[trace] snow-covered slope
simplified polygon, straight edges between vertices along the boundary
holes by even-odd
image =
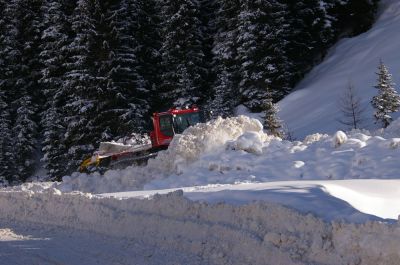
[[[370,30],[358,36],[342,40],[332,48],[322,63],[314,68],[296,88],[296,91],[290,94],[279,103],[280,111],[279,115],[297,139],[301,139],[309,134],[318,132],[323,133],[333,133],[340,129],[346,129],[338,121],[343,115],[338,109],[338,99],[344,92],[349,83],[354,85],[357,95],[361,97],[366,110],[364,114],[365,121],[364,126],[368,129],[374,128],[373,113],[370,101],[377,91],[374,87],[377,77],[376,73],[380,59],[387,65],[395,83],[400,84],[400,54],[398,50],[400,46],[400,34],[398,34],[400,27],[400,2],[396,0],[381,0],[377,21]],[[399,117],[398,113],[393,117]],[[397,86],[398,93],[400,90]]]

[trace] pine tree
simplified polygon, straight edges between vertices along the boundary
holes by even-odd
[[[266,96],[266,87],[270,87],[270,92],[272,96],[278,99],[288,91],[288,84],[283,73],[287,72],[285,68],[287,61],[282,45],[282,39],[281,33],[286,27],[283,21],[279,20],[283,17],[284,6],[275,1],[261,1],[241,0],[241,10],[238,20],[238,37],[237,62],[240,66],[241,82],[240,80],[239,87],[244,105],[254,111],[261,111],[262,101]]]
[[[177,107],[181,107],[192,104],[198,104],[201,100],[202,92],[205,86],[205,82],[206,70],[204,66],[204,54],[202,48],[202,39],[201,22],[199,18],[199,3],[195,0],[169,0],[164,2],[162,9],[162,17],[164,21],[162,32],[163,45],[161,49],[162,59],[162,67],[163,71],[161,88],[162,92],[162,97],[167,107],[172,105]]]
[[[200,8],[201,33],[202,35],[202,49],[204,56],[203,63],[204,61],[204,66],[207,70],[204,76],[204,83],[205,85],[202,89],[201,102],[200,104],[202,109],[209,104],[210,100],[213,96],[213,87],[212,85],[215,80],[216,76],[212,70],[213,64],[213,47],[214,37],[217,32],[217,11],[220,5],[219,1],[213,0],[199,0]]]
[[[288,12],[288,8],[287,4],[283,3],[284,1],[277,0],[272,2],[271,17],[271,22],[273,29],[274,42],[271,42],[268,50],[274,55],[273,63],[276,65],[276,71],[271,73],[271,83],[270,88],[273,100],[278,101],[288,94],[294,86],[293,81],[293,74],[291,71],[293,62],[288,57],[288,40],[291,30],[289,21],[287,21]]]
[[[400,97],[396,90],[392,81],[392,76],[387,68],[381,60],[378,69],[378,84],[374,87],[378,89],[378,95],[374,96],[371,102],[372,106],[376,109],[374,116],[376,120],[376,123],[381,123],[384,129],[391,123],[392,119],[389,113],[397,112],[400,107]]]
[[[65,145],[68,150],[67,155],[66,164],[68,171],[75,171],[82,160],[94,151],[93,143],[99,142],[100,138],[94,125],[93,120],[97,114],[96,111],[99,103],[96,98],[99,92],[96,87],[96,78],[93,71],[94,65],[93,50],[96,34],[95,22],[93,18],[97,1],[85,0],[78,0],[77,5],[71,18],[72,31],[74,35],[74,39],[68,46],[66,50],[66,57],[64,65],[66,72],[63,79],[62,93],[67,94],[66,102],[62,111],[67,125],[65,137]]]
[[[35,155],[37,148],[38,119],[39,105],[43,102],[38,81],[40,77],[40,70],[41,66],[38,59],[40,38],[40,9],[42,4],[41,0],[19,1],[18,20],[18,25],[19,31],[18,42],[21,56],[20,59],[20,64],[17,71],[18,78],[16,84],[17,96],[12,104],[15,109],[16,118],[13,127],[13,133],[16,137],[14,143],[14,151],[16,154],[16,159],[17,173],[20,181],[24,181],[33,174],[35,167]]]
[[[1,7],[4,11],[0,19],[0,108],[1,112],[0,123],[0,176],[2,183],[5,179],[8,182],[12,182],[17,179],[16,173],[15,158],[13,150],[13,144],[12,129],[13,123],[12,114],[13,110],[10,105],[11,101],[12,91],[15,82],[14,73],[18,60],[19,52],[16,48],[17,26],[16,20],[14,16],[16,13],[18,8],[15,1],[5,2],[1,1],[0,3]]]
[[[101,95],[101,99],[102,103],[98,118],[99,127],[104,129],[101,134],[108,135],[112,138],[121,137],[134,132],[138,133],[143,131],[146,123],[149,106],[148,98],[150,97],[148,87],[145,80],[141,74],[141,65],[138,57],[140,45],[136,37],[139,27],[138,17],[141,9],[140,3],[136,0],[123,0],[118,4],[103,7],[103,11],[106,15],[103,26],[100,26],[103,30],[102,40],[97,42],[104,45],[98,48],[104,52],[104,57],[98,62],[99,68],[98,72],[100,78],[104,77],[103,87]],[[109,29],[106,25],[110,25]]]
[[[29,1],[9,1],[5,7],[4,16],[6,19],[6,34],[3,35],[2,46],[3,70],[6,71],[2,80],[2,89],[6,96],[7,102],[4,102],[9,106],[7,115],[11,118],[10,129],[10,134],[14,136],[11,140],[13,157],[9,156],[13,161],[9,163],[8,171],[10,175],[8,177],[11,183],[19,183],[25,180],[32,175],[34,168],[34,154],[36,150],[38,101],[39,103],[41,98],[37,81],[38,79],[40,66],[38,60],[38,49],[40,28],[39,27],[39,19],[41,1],[37,0],[31,0]]]
[[[0,121],[0,186],[6,184],[10,181],[12,181],[12,177],[14,173],[13,171],[14,167],[13,162],[14,161],[12,152],[13,148],[12,144],[11,127],[11,119],[9,111],[9,107],[6,103],[7,100],[3,88],[3,83],[4,82],[0,81],[0,114],[1,112]]]
[[[234,115],[234,108],[240,103],[240,98],[238,89],[239,75],[238,65],[236,61],[237,53],[237,21],[240,5],[238,0],[227,0],[220,3],[216,14],[215,23],[216,31],[214,38],[212,51],[213,55],[212,62],[212,70],[215,76],[215,79],[213,83],[213,96],[207,108],[212,111],[214,117],[220,116],[227,117]]]
[[[328,10],[330,17],[335,18],[333,25],[336,30],[343,35],[348,36],[352,36],[357,35],[368,30],[374,21],[376,13],[379,0],[334,0],[324,4],[329,6]]]
[[[7,147],[7,142],[10,142],[10,124],[7,101],[5,97],[4,79],[5,79],[4,71],[6,66],[5,65],[4,56],[1,51],[4,50],[5,46],[4,40],[6,32],[6,22],[3,15],[0,19],[0,114],[1,112],[0,120],[0,186],[6,185],[9,174],[6,170],[8,169],[8,161],[6,154],[10,151]],[[0,0],[0,10],[5,10],[6,6],[6,1]]]
[[[63,6],[58,2],[51,0],[45,0],[42,7],[43,20],[42,25],[42,32],[39,58],[43,67],[41,71],[42,75],[39,81],[41,85],[43,94],[46,99],[45,106],[41,115],[41,123],[43,138],[42,143],[43,161],[48,172],[48,177],[53,180],[58,180],[67,173],[65,164],[67,151],[64,143],[65,125],[63,117],[62,108],[65,104],[65,100],[67,91],[62,89],[63,82],[62,78],[66,71],[63,64],[65,53],[69,40],[68,35],[67,18],[64,12]]]
[[[147,105],[150,107],[149,111],[150,113],[160,111],[160,106],[163,106],[163,100],[159,94],[159,90],[161,82],[161,76],[162,72],[161,65],[161,55],[160,51],[162,46],[161,31],[162,27],[161,12],[161,6],[162,6],[158,0],[137,0],[138,6],[136,11],[138,15],[131,18],[137,20],[135,29],[135,37],[137,45],[135,48],[138,64],[137,70],[139,75],[144,79],[144,92],[146,92],[146,102],[142,104],[142,107]],[[145,113],[145,119],[147,119],[148,113]],[[129,35],[131,32],[127,32]]]
[[[277,116],[278,110],[277,106],[273,103],[272,96],[268,89],[267,90],[266,97],[262,102],[262,106],[264,114],[263,118],[264,122],[263,124],[265,129],[270,133],[275,136],[283,138],[282,126],[281,122],[278,118]]]
[[[215,118],[219,116],[224,117],[224,118],[233,116],[234,112],[234,108],[235,108],[239,101],[239,96],[237,92],[234,88],[235,86],[233,75],[225,65],[220,65],[218,71],[216,85],[214,89],[214,97],[206,107],[208,110],[212,111],[212,117]]]
[[[238,33],[237,40],[238,44],[237,53],[237,62],[240,68],[241,79],[239,85],[239,89],[245,106],[254,111],[259,111],[261,106],[261,99],[266,97],[265,87],[270,86],[270,80],[265,78],[264,74],[267,71],[276,69],[274,65],[267,66],[263,69],[258,68],[258,62],[265,57],[261,54],[257,53],[257,45],[263,45],[257,41],[264,39],[259,37],[259,33],[263,34],[272,32],[269,21],[264,19],[270,14],[266,13],[260,1],[242,0],[240,1],[241,11],[238,16]],[[264,26],[260,26],[261,22]],[[267,4],[269,2],[263,2]]]
[[[16,118],[15,123],[13,129],[13,134],[15,137],[13,146],[13,150],[16,155],[17,182],[24,182],[28,177],[32,176],[35,165],[34,155],[36,140],[37,125],[33,118],[36,113],[34,109],[36,106],[32,101],[32,97],[27,94],[21,94],[20,92],[20,97],[15,101],[13,103],[16,108]]]
[[[309,71],[315,63],[321,60],[327,48],[333,42],[334,34],[330,18],[326,11],[328,8],[320,0],[306,0],[304,1],[287,1],[288,11],[286,20],[289,24],[290,32],[286,40],[288,44],[287,47],[287,56],[292,63],[289,72],[292,73],[292,84],[296,83],[303,77],[305,73]]]

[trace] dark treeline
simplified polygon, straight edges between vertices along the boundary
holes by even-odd
[[[24,181],[43,165],[50,179],[55,179],[76,170],[83,157],[93,152],[99,141],[111,140],[135,132],[147,131],[150,113],[174,106],[196,104],[219,115],[230,116],[237,105],[242,104],[254,111],[266,111],[267,102],[276,101],[288,94],[297,82],[324,56],[328,49],[339,37],[357,34],[369,28],[373,20],[376,8],[376,0],[303,0],[96,0],[0,0],[0,182],[18,183]]]

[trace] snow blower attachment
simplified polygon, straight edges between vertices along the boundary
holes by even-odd
[[[175,134],[181,134],[186,128],[204,121],[197,107],[193,106],[185,109],[170,109],[165,112],[154,113],[152,117],[153,129],[150,133],[150,139],[148,143],[138,144],[128,144],[113,142],[101,142],[99,148],[91,157],[84,160],[79,167],[79,172],[89,172],[98,171],[103,172],[108,169],[124,168],[133,165],[142,165],[146,164],[148,159],[156,156],[158,151],[167,149],[171,141]]]

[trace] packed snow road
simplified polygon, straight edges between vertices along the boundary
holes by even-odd
[[[142,265],[187,264],[201,264],[201,260],[195,255],[187,255],[169,250],[167,251],[157,248],[152,245],[147,245],[143,242],[100,234],[82,230],[50,225],[44,225],[25,222],[11,222],[0,219],[0,264],[5,265],[52,265],[56,264],[103,265],[111,265],[133,264]]]

